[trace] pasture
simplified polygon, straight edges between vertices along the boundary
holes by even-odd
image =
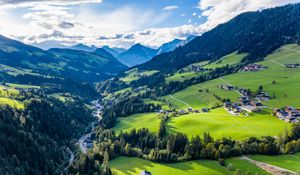
[[[116,131],[118,134],[121,130],[124,131],[129,131],[133,129],[137,129],[136,130],[143,128],[148,128],[150,132],[157,132],[159,128],[160,120],[158,116],[154,113],[145,113],[141,114],[137,114],[125,117],[119,118],[117,124],[112,129]]]
[[[167,125],[167,129],[168,133],[174,133],[179,132],[187,134],[189,138],[196,135],[202,136],[204,132],[208,132],[215,138],[230,137],[233,139],[242,140],[248,138],[252,136],[256,137],[267,136],[277,136],[286,128],[290,128],[290,124],[282,121],[271,115],[267,111],[263,111],[259,113],[252,114],[248,117],[242,116],[236,116],[229,114],[223,109],[219,108],[212,111],[208,113],[190,114],[172,118],[168,121]]]
[[[154,175],[227,175],[231,174],[230,171],[225,168],[220,166],[216,161],[204,160],[191,161],[187,162],[167,164],[160,164],[145,160],[138,158],[120,157],[110,161],[110,166],[112,170],[115,175],[139,175],[143,169],[149,171]]]
[[[277,156],[256,155],[254,155],[250,156],[250,158],[255,160],[263,162],[280,167],[296,172],[299,172],[300,170],[300,153],[296,153],[298,154],[281,155]]]

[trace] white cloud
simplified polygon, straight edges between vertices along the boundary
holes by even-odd
[[[187,13],[183,13],[179,15],[182,16],[182,17],[187,15],[185,14]]]
[[[295,3],[300,2],[300,0],[201,0],[199,3],[199,8],[200,8],[202,12],[201,16],[207,17],[207,21],[201,26],[207,30],[208,30],[212,28],[221,23],[227,22],[229,20],[233,18],[239,14],[244,12],[255,11],[264,9],[274,7],[291,3]]]
[[[170,6],[167,6],[162,9],[166,10],[175,10],[179,8],[178,6],[174,5]]]
[[[198,14],[195,12],[191,15],[196,16]]]

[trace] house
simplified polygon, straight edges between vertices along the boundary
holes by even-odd
[[[299,64],[286,64],[284,65],[288,68],[299,68],[300,66]]]
[[[179,110],[178,112],[180,115],[184,115],[188,113],[187,111],[183,110]]]
[[[250,72],[255,71],[259,71],[264,69],[267,68],[263,66],[258,64],[250,64],[241,69],[241,71],[247,71],[245,72],[249,71]]]
[[[248,105],[243,105],[245,106],[241,106],[240,108],[245,111],[250,112],[248,113],[256,112],[260,111],[260,109],[254,106]]]
[[[201,111],[204,112],[208,112],[211,111],[207,108],[202,108]]]
[[[222,89],[224,89],[228,91],[233,90],[234,90],[234,86],[228,85],[219,85],[218,87]]]
[[[141,175],[151,175],[151,172],[144,170],[142,170],[140,174]]]
[[[198,110],[194,110],[194,113],[200,113],[200,111]]]
[[[250,101],[248,97],[244,96],[243,96],[239,98],[241,105],[250,105]]]
[[[190,112],[193,112],[193,109],[192,108],[188,108],[189,113]]]

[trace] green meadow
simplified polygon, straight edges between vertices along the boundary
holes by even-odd
[[[162,98],[164,98],[170,102],[175,108],[180,109],[186,109],[189,105],[193,108],[198,109],[205,107],[209,107],[210,108],[214,106],[220,105],[224,104],[218,100],[213,94],[217,94],[216,95],[221,97],[222,98],[229,98],[234,100],[238,100],[239,96],[239,94],[235,91],[227,91],[218,87],[218,85],[223,84],[227,84],[220,79],[216,79],[214,80],[195,85],[189,87],[183,90],[170,95],[165,96]]]
[[[220,59],[216,61],[211,63],[204,66],[202,67],[204,68],[211,69],[224,67],[228,65],[232,65],[239,64],[244,57],[248,55],[246,53],[242,53],[238,54],[239,53],[235,52],[233,53],[232,53],[223,57]]]
[[[299,172],[300,170],[300,153],[296,153],[298,154],[283,155],[275,156],[257,155],[250,156],[250,158],[254,159],[255,160],[263,162],[280,167],[296,172]]]
[[[133,129],[138,129],[136,130],[143,128],[147,128],[152,132],[157,132],[159,128],[160,120],[158,116],[154,113],[144,113],[142,114],[137,114],[125,117],[119,118],[117,124],[112,129],[116,131],[117,133],[121,131],[129,131]]]
[[[194,108],[211,107],[221,103],[212,95],[215,94],[222,98],[229,98],[233,101],[236,101],[240,95],[235,91],[228,91],[218,88],[218,85],[223,84],[230,84],[237,87],[250,89],[255,92],[261,84],[264,88],[264,91],[276,98],[262,102],[272,108],[277,108],[289,105],[300,108],[300,93],[299,95],[300,88],[299,84],[300,78],[300,68],[292,69],[285,68],[283,64],[292,63],[300,63],[300,46],[296,45],[287,45],[282,47],[273,53],[266,57],[264,61],[257,63],[267,67],[266,69],[255,72],[240,72],[223,77],[195,85],[189,87],[171,95],[175,98],[168,96],[162,97],[166,99],[176,108],[187,108],[188,105]]]
[[[226,160],[226,166],[232,166],[233,170],[230,171],[234,172],[238,169],[239,170],[244,174],[246,173],[250,173],[254,175],[256,174],[263,175],[269,175],[269,173],[260,168],[255,165],[252,164],[245,160],[241,160],[241,159],[237,157],[238,158],[231,158]]]
[[[155,70],[147,71],[140,72],[136,69],[133,69],[125,72],[126,76],[119,79],[124,82],[129,83],[135,80],[138,80],[140,77],[145,76],[150,76],[160,71]]]
[[[169,164],[162,164],[156,163],[138,158],[119,157],[110,161],[110,166],[112,169],[114,175],[139,175],[143,169],[149,171],[154,175],[228,175],[232,173],[225,168],[220,166],[217,162],[208,160],[201,160]]]

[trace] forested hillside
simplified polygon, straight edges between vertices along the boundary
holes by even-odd
[[[250,12],[242,14],[238,16],[226,23],[222,24],[198,37],[185,46],[179,48],[172,52],[159,55],[155,57],[150,61],[137,67],[140,69],[148,70],[159,69],[163,71],[172,71],[177,70],[192,63],[209,60],[215,60],[220,58],[235,51],[250,53],[243,61],[251,62],[260,60],[268,54],[280,47],[281,45],[289,43],[299,43],[300,29],[300,22],[298,18],[300,14],[300,4],[295,5],[287,5],[287,6],[270,9],[259,12]]]

